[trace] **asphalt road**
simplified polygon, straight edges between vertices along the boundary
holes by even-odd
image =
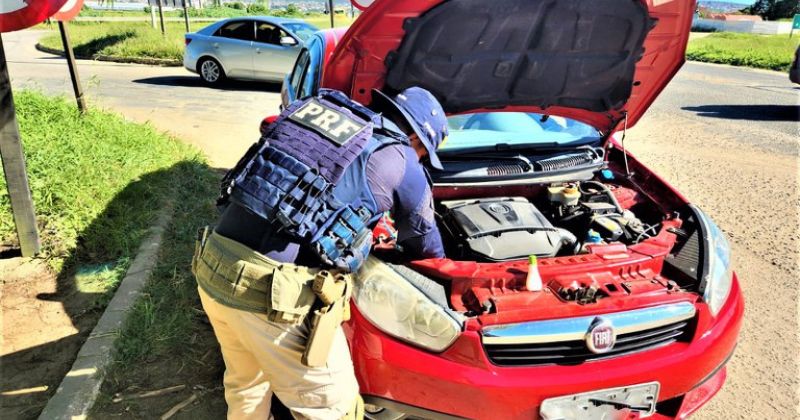
[[[800,396],[800,335],[798,329],[798,277],[800,266],[798,163],[800,91],[784,74],[722,66],[687,63],[637,126],[629,131],[627,146],[640,159],[713,217],[730,237],[734,254],[734,261],[746,298],[747,308],[739,345],[729,365],[729,379],[720,394],[694,418],[706,419],[799,418]],[[257,137],[257,125],[264,116],[276,112],[279,101],[276,85],[239,83],[221,90],[201,86],[197,78],[180,68],[162,68],[81,61],[79,67],[91,102],[116,111],[135,121],[150,121],[155,127],[175,134],[205,151],[215,166],[230,166]],[[32,46],[39,35],[31,31],[3,35],[15,87],[34,86],[51,93],[70,93],[69,77],[63,60],[37,52]]]
[[[169,132],[206,152],[212,165],[219,167],[228,167],[233,165],[250,144],[259,139],[258,127],[262,118],[278,112],[280,84],[237,82],[221,88],[213,88],[202,85],[199,77],[180,67],[161,67],[82,60],[78,60],[78,68],[89,102],[119,113],[133,121],[150,123],[157,128]],[[63,58],[40,52],[33,47],[44,32],[28,30],[2,34],[13,88],[28,87],[55,94],[74,95],[66,62]]]

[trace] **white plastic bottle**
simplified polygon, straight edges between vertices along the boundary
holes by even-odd
[[[526,286],[527,290],[532,291],[541,291],[543,288],[543,283],[538,268],[538,263],[536,255],[529,255],[529,264],[527,277],[526,282]]]

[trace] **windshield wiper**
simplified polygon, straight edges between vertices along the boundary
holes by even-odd
[[[454,156],[470,155],[491,152],[528,151],[539,153],[542,152],[550,152],[571,151],[592,148],[599,142],[599,139],[591,139],[591,141],[578,141],[567,144],[556,142],[529,144],[518,144],[498,143],[492,146],[484,146],[443,150],[436,151],[438,155],[447,157]]]
[[[470,152],[472,153],[467,153],[455,155],[448,155],[446,160],[454,161],[454,160],[485,161],[495,161],[502,160],[517,161],[525,172],[533,170],[533,164],[530,159],[523,155],[519,154],[512,155],[506,154],[489,153],[485,152],[484,153]]]
[[[504,152],[513,151],[517,152],[528,151],[535,155],[544,155],[552,153],[565,152],[572,152],[593,151],[597,148],[591,145],[569,146],[560,146],[553,142],[554,145],[549,145],[545,147],[526,145],[528,146],[517,145],[510,149],[497,151],[492,148],[472,148],[459,152],[458,150],[446,151],[437,151],[437,155],[451,159],[456,159],[465,158],[470,159],[475,158],[510,159],[514,159],[522,155],[511,156]]]

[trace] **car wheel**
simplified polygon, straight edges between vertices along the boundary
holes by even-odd
[[[198,64],[198,73],[204,82],[210,85],[217,85],[224,81],[225,77],[224,71],[219,62],[212,58],[203,58]]]

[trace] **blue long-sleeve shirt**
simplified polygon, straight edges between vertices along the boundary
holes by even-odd
[[[380,211],[390,211],[395,221],[398,232],[397,242],[407,254],[414,258],[442,258],[444,254],[441,236],[435,221],[432,192],[425,171],[413,149],[406,145],[391,145],[374,152],[367,163],[367,173],[368,183],[376,200]]]
[[[432,193],[426,173],[413,148],[407,145],[392,144],[374,152],[367,162],[366,170],[368,184],[375,198],[379,214],[389,210],[393,216],[398,233],[397,243],[402,246],[405,254],[411,259],[438,258],[444,257],[444,253],[441,236],[435,222]],[[225,210],[215,230],[220,234],[244,244],[275,260],[303,265],[314,265],[318,263],[313,256],[304,254],[300,245],[283,235],[268,231],[268,227],[259,218],[242,207],[232,203]]]

